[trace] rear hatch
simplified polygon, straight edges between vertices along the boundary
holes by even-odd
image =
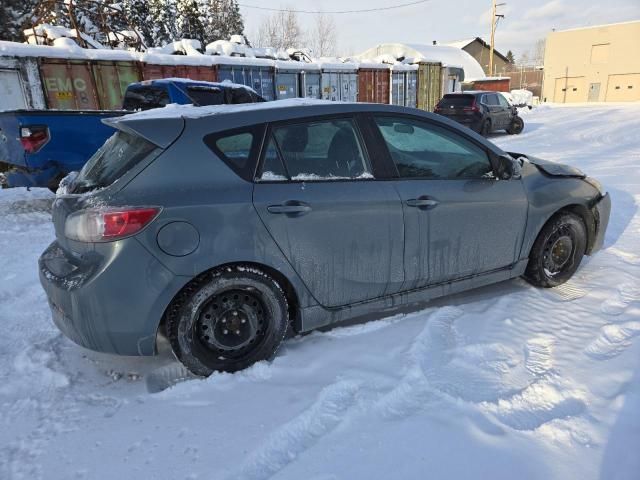
[[[92,156],[73,180],[68,183],[63,193],[59,194],[53,204],[52,217],[58,243],[66,252],[83,253],[93,248],[91,243],[70,240],[65,233],[65,226],[70,215],[81,210],[97,210],[118,206],[118,192],[166,149],[182,132],[185,121],[181,118],[167,118],[142,121],[132,118],[130,122],[125,116],[105,122],[117,129],[116,133]]]
[[[438,104],[435,111],[439,114],[457,121],[467,119],[477,111],[474,108],[476,99],[474,95],[466,94],[455,94],[451,95],[445,95]]]
[[[0,112],[0,164],[25,166],[24,161],[24,148],[20,141],[20,131],[19,133],[20,121],[18,117],[20,112],[15,111],[11,112]],[[6,166],[0,165],[0,172],[5,170]]]

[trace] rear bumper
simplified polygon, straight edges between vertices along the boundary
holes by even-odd
[[[586,253],[591,254],[595,253],[601,249],[604,243],[604,239],[610,216],[611,206],[611,200],[609,195],[607,192],[595,205],[592,209],[595,222],[595,233],[593,241],[588,252]]]
[[[65,251],[55,242],[48,247],[39,259],[40,281],[47,295],[54,322],[63,334],[79,345],[95,351],[124,355],[152,355],[156,353],[156,334],[164,309],[186,281],[185,277],[177,277],[156,260],[136,239],[129,238],[106,247],[106,254],[93,251],[78,257]]]

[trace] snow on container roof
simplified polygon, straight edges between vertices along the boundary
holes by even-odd
[[[314,63],[303,62],[297,61],[290,61],[276,60],[275,65],[276,69],[281,70],[311,71],[319,71],[320,68],[318,64]]]
[[[76,45],[56,46],[34,45],[5,41],[0,41],[0,56],[27,57],[36,57],[59,58],[75,60],[120,60],[133,61],[138,59],[138,54],[122,50],[100,49],[83,49]]]
[[[465,75],[465,81],[485,78],[485,74],[480,65],[473,57],[463,50],[452,46],[434,45],[409,44],[393,43],[384,43],[370,49],[357,56],[359,58],[369,58],[376,57],[380,55],[390,54],[397,59],[401,58],[406,59],[411,58],[413,63],[417,63],[422,61],[431,62],[439,62],[446,66],[463,68]]]

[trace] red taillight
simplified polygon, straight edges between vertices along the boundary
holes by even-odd
[[[479,107],[474,98],[474,100],[471,106],[467,106],[463,108],[463,111],[468,112],[478,112],[480,111]]]
[[[36,153],[49,141],[50,137],[48,128],[45,126],[29,126],[20,128],[20,140],[26,153]]]
[[[104,230],[102,235],[104,239],[115,239],[134,234],[146,226],[156,216],[159,211],[157,208],[146,208],[142,209],[128,210],[103,213],[103,218]]]
[[[134,234],[140,231],[158,215],[161,209],[157,207],[138,207],[136,208],[111,208],[99,210],[84,210],[73,214],[68,217],[65,224],[65,236],[70,239],[85,242],[103,242],[114,241]]]

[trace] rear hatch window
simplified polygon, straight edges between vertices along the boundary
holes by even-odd
[[[141,137],[124,132],[118,131],[94,154],[84,166],[75,179],[71,187],[71,193],[81,193],[107,187],[159,148],[155,145]]]
[[[126,92],[123,103],[123,110],[135,111],[147,110],[166,106],[170,101],[168,93],[165,88],[148,86],[142,86],[140,87],[129,87]]]
[[[446,108],[446,107],[461,108],[472,105],[474,101],[475,97],[472,95],[445,95],[439,103],[441,107]]]
[[[224,103],[224,94],[220,88],[212,87],[205,87],[195,86],[187,88],[188,95],[193,100],[194,104],[198,106],[219,105]]]

